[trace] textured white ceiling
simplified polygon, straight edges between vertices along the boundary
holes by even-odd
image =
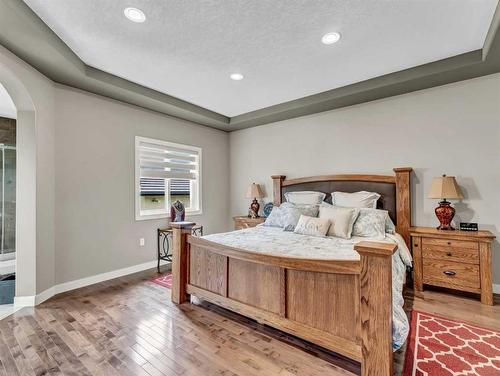
[[[10,96],[7,92],[3,85],[0,84],[0,116],[3,117],[9,118],[16,119],[17,115],[17,111],[15,106]]]
[[[497,0],[255,0],[24,0],[86,64],[228,116],[233,116],[375,77],[481,48],[493,16]],[[147,15],[147,22],[139,24],[128,21],[122,11],[128,6],[139,7]],[[329,31],[339,31],[343,37],[338,44],[326,46],[320,42],[321,36]],[[241,72],[246,78],[238,82],[228,79],[232,72]]]

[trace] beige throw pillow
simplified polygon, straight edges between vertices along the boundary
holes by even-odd
[[[316,236],[325,236],[330,226],[330,221],[327,219],[323,219],[314,217],[310,217],[303,215],[301,215],[299,220],[296,226],[295,225],[294,233],[305,235]]]
[[[327,207],[321,206],[319,212],[319,218],[324,219],[328,219],[331,224],[329,229],[327,233],[328,236],[333,236],[342,238],[346,239],[350,239],[352,232],[354,223],[359,213],[359,209],[353,208],[346,208],[333,206]]]

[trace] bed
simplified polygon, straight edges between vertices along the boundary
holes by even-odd
[[[392,361],[393,347],[404,340],[404,328],[398,328],[398,319],[403,320],[401,288],[404,281],[405,262],[393,261],[404,259],[403,254],[408,243],[411,218],[410,168],[396,168],[393,175],[362,175],[356,174],[320,176],[287,180],[285,176],[273,176],[273,193],[275,206],[281,204],[287,192],[302,191],[319,191],[327,194],[334,191],[355,192],[364,190],[381,194],[376,206],[387,210],[396,227],[397,236],[376,241],[355,238],[344,241],[288,233],[272,228],[261,227],[198,238],[189,235],[194,222],[174,223],[172,302],[179,304],[189,302],[190,294],[331,350],[361,363],[361,375],[392,375]]]

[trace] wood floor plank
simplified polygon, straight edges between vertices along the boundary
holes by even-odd
[[[12,375],[12,376],[21,374],[18,369],[13,357],[7,345],[4,341],[0,336],[0,361],[1,361],[7,375]]]
[[[9,328],[9,320],[4,320],[0,322],[0,335],[3,339],[5,343],[8,347],[11,355],[20,373],[24,375],[33,375],[35,374],[28,359],[26,357],[21,347],[17,341],[13,333],[12,326],[12,321]],[[6,372],[2,364],[0,367],[0,375],[2,372]]]
[[[123,376],[301,376],[351,375],[359,372],[359,366],[321,348],[210,304],[202,302],[178,306],[171,303],[169,290],[150,282],[155,273],[148,271],[123,277],[62,294],[33,309],[24,309],[0,321],[0,376],[39,376],[43,375],[74,376],[80,375]],[[425,291],[422,296],[415,297],[410,289],[405,289],[405,310],[417,309],[456,319],[470,321],[478,325],[500,330],[500,298],[495,296],[495,307],[483,306],[476,299],[451,295],[442,291]],[[405,351],[404,346],[394,356],[394,369],[398,375],[403,367]]]

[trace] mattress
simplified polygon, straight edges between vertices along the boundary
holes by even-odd
[[[220,244],[237,248],[250,252],[310,259],[337,260],[344,260],[355,261],[360,259],[359,255],[354,249],[354,245],[361,241],[373,241],[393,243],[398,246],[392,260],[392,295],[393,329],[393,350],[399,349],[405,343],[409,330],[409,324],[407,316],[403,309],[404,300],[402,295],[403,285],[405,281],[406,266],[411,266],[412,259],[409,250],[400,234],[387,234],[383,240],[357,237],[346,239],[334,237],[320,237],[296,234],[292,232],[283,231],[281,228],[264,226],[255,226],[257,227],[242,230],[203,236],[204,239]]]

